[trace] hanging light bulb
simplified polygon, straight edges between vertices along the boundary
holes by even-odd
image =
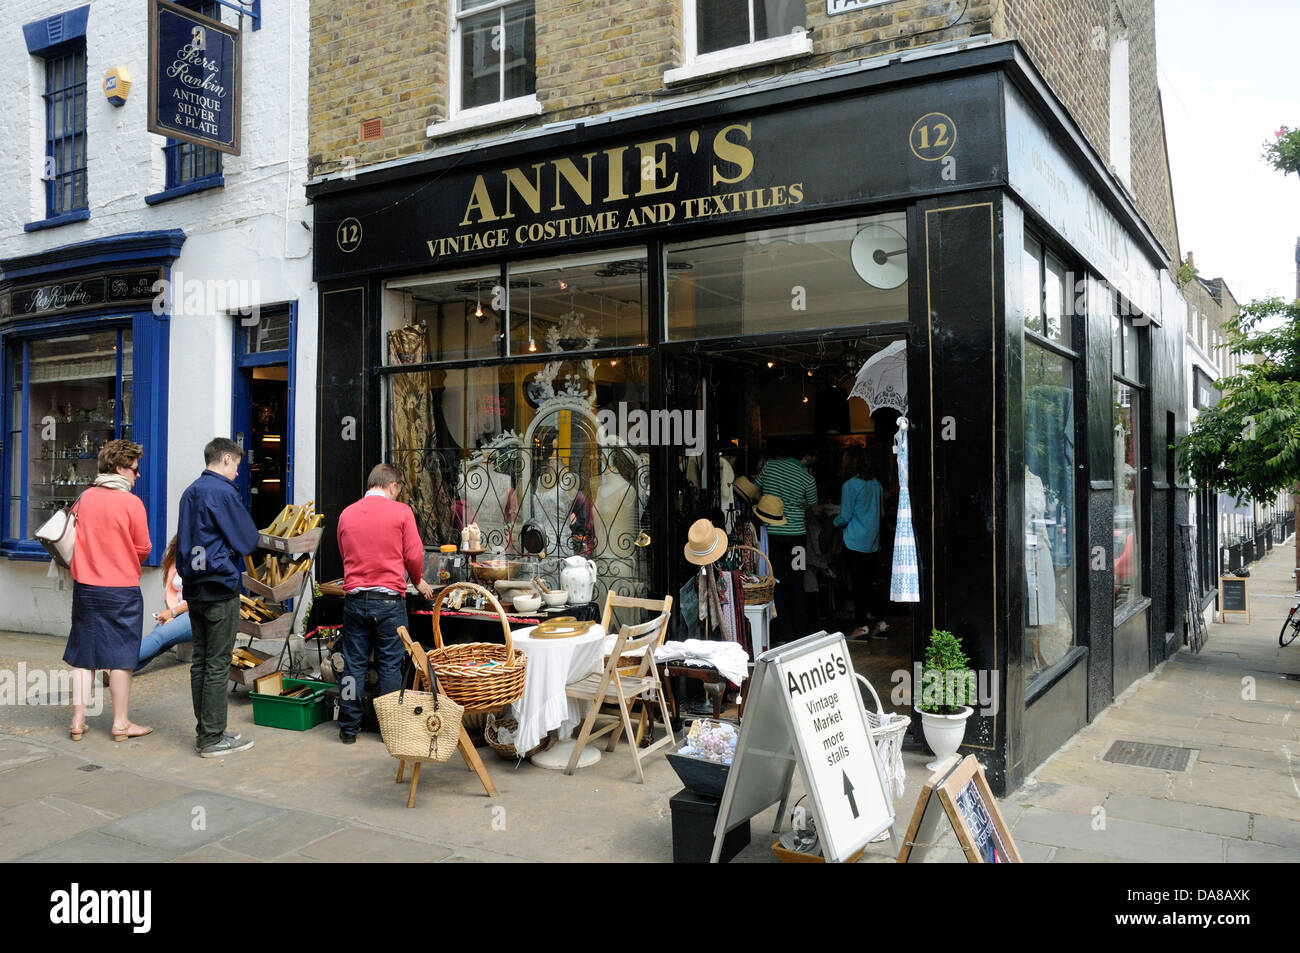
[[[617,366],[618,362],[615,358],[610,361],[610,366],[613,367]]]
[[[769,360],[766,364],[767,368],[770,369],[774,368],[774,362],[770,361]]]
[[[474,313],[475,317],[479,318],[483,317],[483,311],[481,307],[481,287],[476,287],[476,309]]]
[[[536,345],[534,340],[530,336],[528,349],[530,352],[534,352],[537,350]]]
[[[536,352],[537,348],[533,336],[531,328],[531,295],[532,279],[528,278],[528,329],[529,341],[528,348],[529,352]]]
[[[809,399],[805,394],[802,399],[802,403],[806,404],[809,400]]]
[[[808,370],[807,372],[807,376],[811,378],[813,376],[813,372],[812,370]]]

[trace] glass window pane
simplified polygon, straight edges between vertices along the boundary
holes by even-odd
[[[1139,354],[1139,329],[1133,326],[1132,319],[1125,318],[1123,324],[1124,375],[1135,380],[1141,380]]]
[[[401,308],[386,325],[389,332],[385,360],[386,364],[408,364],[429,361],[445,361],[502,356],[503,313],[493,306],[498,303],[504,304],[505,295],[498,270],[488,271],[461,272],[392,284],[389,289],[401,293]]]
[[[273,351],[288,350],[290,342],[290,315],[288,310],[277,310],[260,312],[257,326],[246,326],[245,343],[246,353],[253,354]]]
[[[1022,290],[1025,313],[1025,328],[1035,332],[1042,334],[1042,311],[1043,293],[1041,273],[1041,261],[1042,249],[1040,244],[1032,237],[1026,233],[1024,240],[1024,248],[1022,258]]]
[[[633,248],[603,254],[595,259],[567,259],[510,266],[510,354],[518,354],[646,345],[648,341],[648,267],[645,249]]]
[[[751,40],[749,19],[751,0],[696,0],[697,38],[697,55],[748,44]]]
[[[754,40],[760,40],[790,34],[805,25],[805,0],[754,0]]]
[[[1024,386],[1025,484],[1025,571],[1026,637],[1025,652],[1029,678],[1061,659],[1075,643],[1076,589],[1074,468],[1075,464],[1073,362],[1026,341]]]
[[[1045,260],[1044,319],[1044,334],[1050,339],[1068,345],[1072,344],[1071,327],[1069,317],[1070,300],[1067,294],[1065,266],[1057,259],[1048,253]]]
[[[670,340],[850,326],[907,319],[907,238],[905,217],[901,212],[882,215],[740,233],[667,247],[668,288],[667,329]]]
[[[1123,340],[1122,319],[1118,316],[1114,316],[1112,323],[1112,359],[1113,373],[1119,374],[1123,373]]]
[[[500,73],[501,53],[492,47],[494,39],[501,31],[501,11],[493,10],[461,21],[461,108],[466,109],[497,102],[500,98]]]
[[[28,398],[29,434],[26,471],[28,485],[27,518],[28,535],[60,507],[74,499],[78,492],[93,481],[97,471],[97,455],[101,445],[113,439],[117,388],[117,334],[115,330],[70,335],[31,343]]]
[[[505,27],[504,48],[502,52],[502,67],[504,74],[504,99],[534,94],[536,87],[534,2],[526,2],[507,7],[505,11]]]
[[[1141,561],[1141,532],[1142,520],[1140,490],[1139,404],[1140,396],[1133,388],[1116,381],[1114,385],[1114,458],[1115,462],[1114,489],[1113,559],[1115,610],[1139,600],[1142,596],[1140,575]]]
[[[461,527],[476,522],[488,549],[508,556],[520,554],[523,524],[532,521],[545,533],[547,558],[539,566],[542,578],[558,586],[562,558],[579,553],[596,561],[599,577],[596,597],[599,602],[608,588],[629,595],[646,594],[650,568],[645,551],[634,544],[647,519],[650,487],[648,450],[602,431],[602,411],[615,416],[646,409],[648,401],[648,360],[641,357],[557,365],[537,363],[392,374],[387,381],[387,444],[391,460],[404,475],[403,500],[412,506],[426,551],[446,542],[458,542]],[[401,346],[390,333],[390,348]],[[579,392],[588,399],[572,399]]]

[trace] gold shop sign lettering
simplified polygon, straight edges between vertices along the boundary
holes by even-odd
[[[425,239],[429,256],[434,259],[629,230],[799,205],[804,199],[803,181],[769,185],[751,185],[756,166],[752,121],[724,126],[706,142],[695,129],[680,135],[631,143],[476,175],[457,207],[463,209],[457,233]]]

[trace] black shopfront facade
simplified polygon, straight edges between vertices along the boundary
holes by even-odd
[[[700,504],[716,503],[723,468],[750,473],[762,434],[868,431],[861,409],[827,424],[833,364],[849,369],[891,341],[906,340],[912,517],[920,563],[920,602],[912,606],[911,659],[920,659],[931,627],[959,634],[992,702],[969,722],[964,749],[979,754],[998,792],[1010,790],[1135,679],[1179,648],[1186,600],[1175,543],[1188,504],[1165,447],[1185,430],[1180,359],[1185,317],[1158,244],[1013,42],[551,128],[526,136],[311,184],[320,304],[317,508],[334,514],[361,494],[369,467],[385,458],[403,470],[427,547],[454,541],[455,527],[474,517],[490,542],[516,550],[522,523],[538,523],[599,564],[606,585],[629,593],[675,594],[688,569],[680,556],[688,521]],[[322,579],[340,574],[338,554],[322,551]],[[820,491],[832,503],[840,494],[837,480]]]

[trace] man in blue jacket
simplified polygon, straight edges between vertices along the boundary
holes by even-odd
[[[183,582],[183,597],[188,604],[193,633],[191,686],[196,725],[196,750],[203,758],[213,758],[253,747],[253,741],[226,731],[228,672],[239,620],[240,558],[258,548],[258,529],[243,504],[234,482],[244,450],[228,438],[216,437],[204,447],[206,469],[185,491],[180,500],[177,547],[177,570]]]

